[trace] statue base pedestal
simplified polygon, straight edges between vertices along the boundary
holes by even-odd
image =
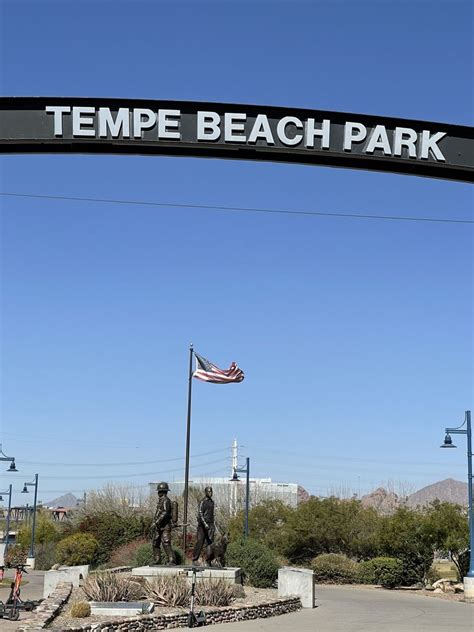
[[[190,582],[192,579],[193,571],[191,566],[157,566],[149,566],[137,567],[132,569],[132,575],[147,578],[170,576],[185,576]],[[196,566],[196,580],[199,581],[205,579],[222,579],[231,584],[242,584],[242,573],[240,568],[230,568],[208,567]]]

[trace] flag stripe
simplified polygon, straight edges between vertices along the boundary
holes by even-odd
[[[232,363],[228,370],[221,369],[196,353],[195,352],[196,364],[196,369],[193,374],[194,377],[203,381],[220,384],[235,383],[243,381],[244,377],[243,371],[239,368],[235,362]]]

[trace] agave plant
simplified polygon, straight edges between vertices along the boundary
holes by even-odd
[[[235,598],[234,587],[220,577],[219,579],[207,579],[200,581],[196,584],[195,595],[197,604],[204,606],[228,606],[233,600]]]
[[[144,597],[144,588],[140,583],[133,580],[118,573],[113,573],[105,571],[88,575],[83,584],[82,588],[88,599],[94,601],[114,602],[123,601],[133,601],[138,600]]]
[[[164,607],[184,607],[190,604],[191,588],[185,577],[178,576],[161,577],[156,577],[146,582],[145,586],[145,590],[147,598],[157,605]]]

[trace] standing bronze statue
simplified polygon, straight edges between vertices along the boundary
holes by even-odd
[[[209,486],[205,488],[205,496],[199,504],[197,519],[197,539],[193,554],[193,563],[197,562],[200,556],[202,548],[205,541],[207,546],[211,545],[214,540],[215,531],[214,514],[214,502],[212,498],[213,492],[212,487]]]
[[[167,496],[169,489],[168,483],[162,482],[157,485],[158,501],[156,511],[152,525],[153,537],[152,542],[154,559],[154,563],[158,565],[161,564],[161,544],[168,558],[168,565],[176,565],[176,559],[171,544],[171,537],[173,517],[173,509],[171,500]]]

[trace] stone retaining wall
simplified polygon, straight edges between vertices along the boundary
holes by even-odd
[[[67,632],[90,632],[97,631],[110,632],[114,631],[127,632],[140,632],[150,630],[160,630],[187,627],[188,612],[175,614],[150,615],[122,618],[116,617],[112,620],[92,623],[67,628]],[[234,622],[282,615],[301,609],[301,600],[297,597],[291,597],[251,606],[234,606],[218,609],[204,609],[206,613],[206,625]],[[30,627],[25,620],[25,625],[18,629],[25,632],[42,628],[38,627]]]
[[[69,598],[72,590],[72,583],[63,582],[58,584],[56,588],[47,599],[44,599],[40,605],[33,611],[29,618],[22,621],[20,627],[16,629],[20,632],[35,630],[41,630],[56,617],[60,609]]]

